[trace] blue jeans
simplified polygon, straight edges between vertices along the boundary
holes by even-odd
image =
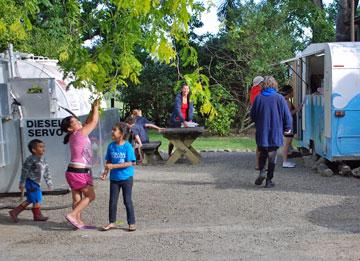
[[[131,177],[126,180],[118,181],[111,180],[110,183],[110,189],[109,212],[109,222],[112,223],[116,222],[117,210],[117,206],[120,190],[121,189],[122,189],[123,201],[126,208],[127,219],[127,223],[130,224],[135,224],[135,218],[134,209],[132,201],[132,193],[133,181],[133,177]]]

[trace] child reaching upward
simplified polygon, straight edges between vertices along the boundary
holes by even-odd
[[[64,139],[64,144],[70,143],[71,160],[65,173],[66,179],[72,191],[73,205],[73,211],[64,217],[74,226],[79,229],[91,229],[95,227],[85,225],[81,218],[81,213],[95,198],[95,194],[93,186],[93,179],[91,174],[92,158],[92,149],[90,140],[88,136],[97,126],[99,118],[99,100],[95,100],[92,106],[92,109],[84,125],[74,116],[69,116],[63,119],[61,123],[61,130],[67,134]]]
[[[117,204],[120,191],[122,188],[123,201],[125,205],[126,209],[128,228],[129,231],[136,231],[134,210],[132,200],[132,193],[134,169],[133,165],[135,164],[136,159],[132,145],[128,142],[126,140],[129,133],[129,128],[126,123],[117,123],[112,130],[112,138],[115,142],[109,143],[105,159],[106,161],[104,173],[100,176],[103,181],[107,176],[110,170],[110,189],[109,212],[109,224],[102,229],[106,231],[116,227]]]
[[[10,215],[14,222],[18,222],[17,216],[25,209],[28,205],[33,204],[32,212],[34,221],[44,221],[48,220],[48,217],[43,216],[40,209],[40,205],[42,200],[42,192],[40,187],[41,177],[43,176],[49,189],[52,190],[53,186],[49,172],[48,165],[43,157],[45,153],[45,145],[41,140],[35,139],[29,142],[28,147],[29,150],[32,154],[24,162],[20,179],[19,189],[22,193],[25,187],[26,191],[26,195],[27,199],[14,209],[9,212]]]

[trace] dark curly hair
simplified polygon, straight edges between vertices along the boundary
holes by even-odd
[[[114,125],[114,128],[118,129],[123,135],[124,139],[127,140],[129,138],[130,134],[130,129],[128,125],[126,124],[128,123],[123,122],[119,122]]]

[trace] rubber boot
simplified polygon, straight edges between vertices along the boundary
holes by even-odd
[[[25,209],[27,205],[23,206],[25,205],[21,204],[14,209],[10,211],[9,210],[9,214],[13,221],[16,223],[19,221],[17,217],[24,209],[25,211]]]
[[[266,179],[265,189],[266,188],[271,188],[275,186],[275,185],[270,179]]]
[[[33,220],[36,221],[47,221],[48,219],[48,217],[43,216],[41,212],[40,207],[36,208],[32,208],[33,216]]]

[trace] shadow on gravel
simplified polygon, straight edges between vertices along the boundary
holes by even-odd
[[[191,165],[187,162],[171,165],[145,166],[140,168],[146,173],[147,168],[153,171],[164,172],[174,172],[179,176],[180,180],[169,180],[165,178],[164,180],[140,180],[136,182],[151,183],[188,185],[190,186],[203,185],[214,186],[218,189],[234,189],[257,190],[264,190],[263,186],[257,186],[253,184],[259,172],[254,169],[255,161],[255,153],[241,152],[236,153],[230,152],[216,152],[214,153],[202,153],[203,158],[201,164],[195,165]],[[297,167],[292,169],[285,169],[281,167],[282,160],[280,156],[275,171],[274,181],[277,186],[267,191],[278,191],[317,194],[351,196],[359,196],[360,194],[358,187],[360,180],[350,177],[342,177],[338,176],[328,177],[323,177],[314,173],[311,169],[304,167],[301,158],[293,159],[297,163]],[[213,179],[213,181],[188,180],[190,175],[196,178],[197,173],[208,173]]]
[[[0,225],[5,225],[10,226],[8,225],[19,226],[35,226],[45,231],[73,231],[74,229],[69,224],[65,222],[61,223],[57,223],[50,220],[49,220],[45,222],[37,222],[33,221],[30,219],[22,219],[20,215],[19,221],[18,223],[14,223],[7,214],[1,213],[0,214]]]
[[[355,198],[346,198],[341,204],[332,206],[326,206],[315,209],[308,213],[306,217],[310,222],[316,225],[328,228],[346,232],[355,233],[360,233],[360,217],[359,213],[360,207],[360,202]]]

